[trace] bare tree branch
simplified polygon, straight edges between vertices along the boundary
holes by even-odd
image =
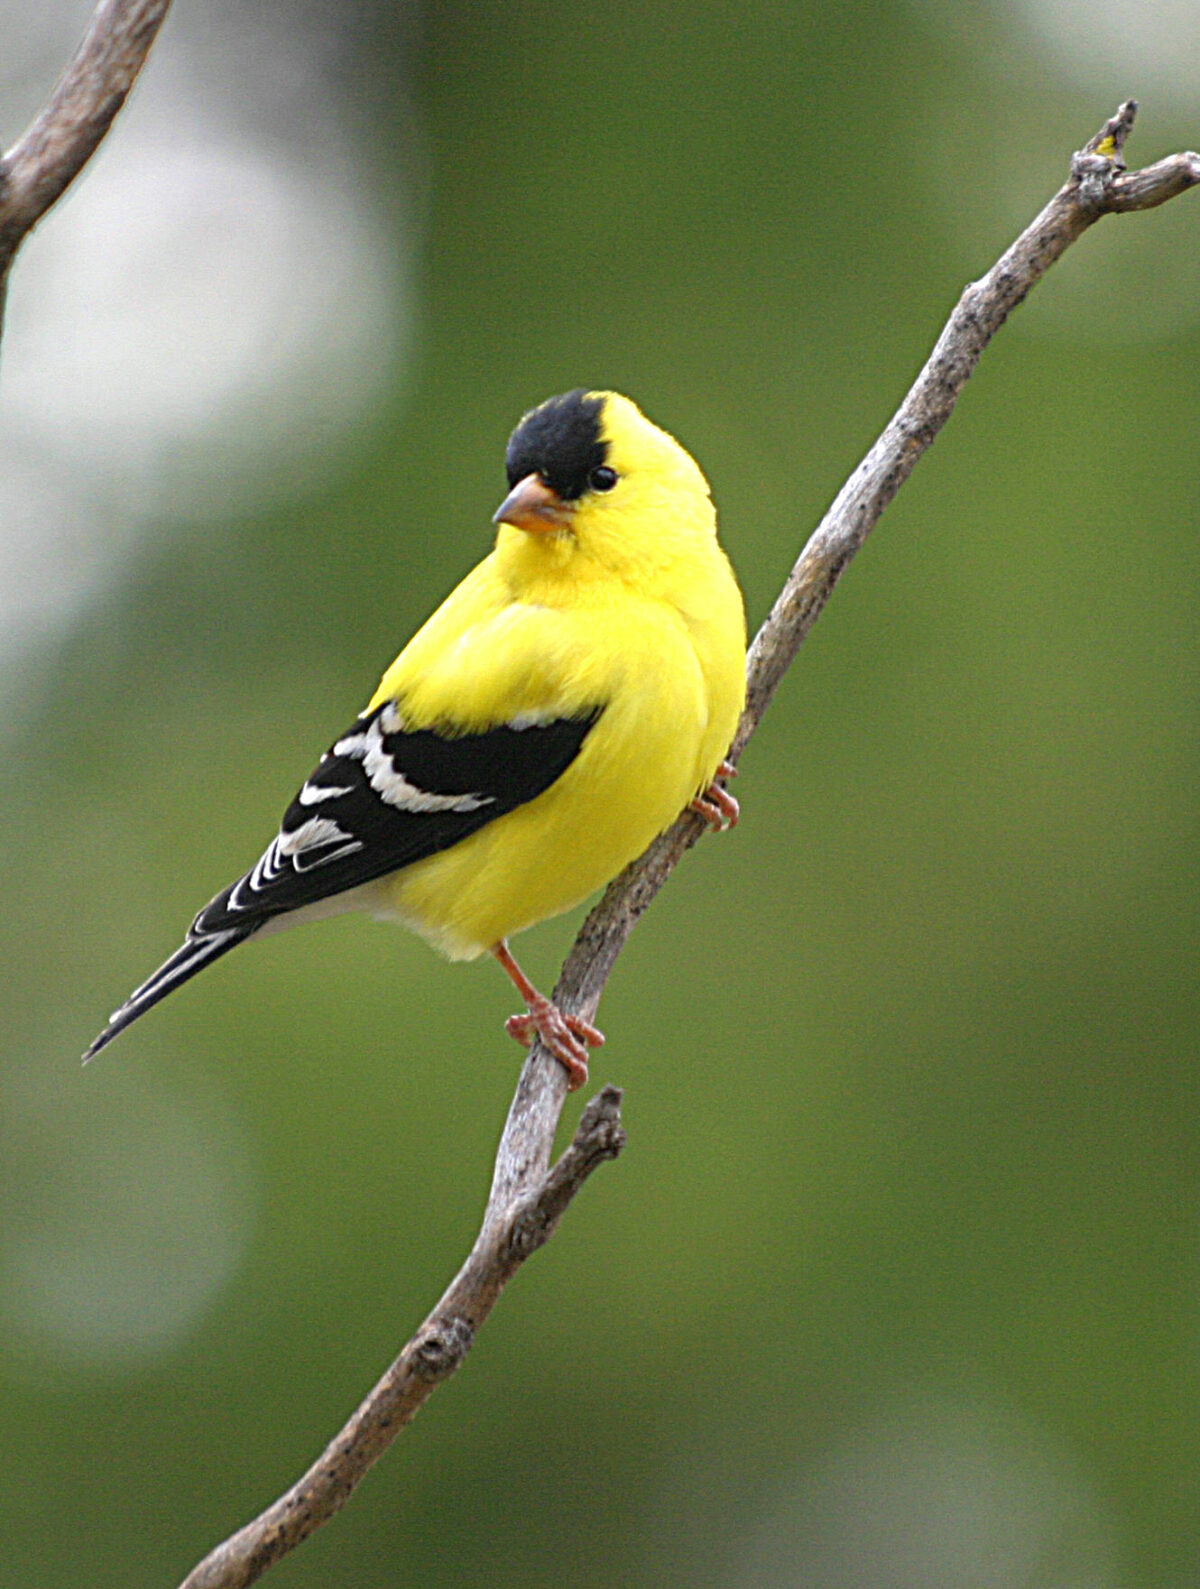
[[[605,1088],[586,1108],[573,1142],[553,1169],[546,1168],[567,1088],[564,1068],[536,1044],[523,1068],[500,1145],[483,1227],[470,1257],[432,1313],[320,1459],[284,1497],[210,1554],[188,1577],[180,1589],[243,1589],[341,1507],[360,1478],[439,1383],[457,1367],[504,1284],[525,1256],[547,1239],[568,1203],[596,1164],[622,1146],[617,1089]],[[1137,110],[1131,100],[1073,158],[1070,179],[986,276],[965,289],[925,366],[899,409],[813,533],[749,651],[748,700],[730,755],[735,760],[754,732],[779,682],[852,557],[940,430],[988,342],[1041,276],[1079,235],[1104,214],[1155,207],[1200,182],[1200,155],[1180,154],[1126,176],[1120,154]],[[705,825],[700,817],[687,814],[617,878],[584,923],[554,993],[561,1008],[591,1019],[618,953],[641,915]]]
[[[545,1170],[558,1114],[526,1109],[527,1099],[519,1085],[498,1154],[493,1185],[480,1235],[461,1270],[404,1350],[317,1461],[277,1502],[215,1549],[189,1575],[181,1589],[232,1589],[250,1584],[342,1506],[365,1473],[439,1385],[458,1367],[510,1276],[551,1235],[564,1209],[599,1163],[618,1154],[625,1143],[619,1116],[620,1090],[606,1086],[585,1108],[574,1138],[556,1165]],[[538,1068],[563,1071],[556,1061],[548,1060]]]
[[[988,342],[1052,264],[1092,224],[1106,214],[1154,207],[1200,183],[1200,154],[1177,154],[1143,170],[1126,174],[1121,153],[1138,108],[1132,99],[1072,159],[1070,179],[985,276],[964,289],[926,364],[883,433],[843,487],[804,548],[749,651],[747,704],[728,757],[734,764],[755,731],[782,678],[845,569],[893,497],[940,432]],[[611,968],[631,930],[677,863],[705,829],[701,818],[685,814],[611,885],[585,922],[566,962],[554,996],[561,1009],[592,1019]]]
[[[93,154],[124,101],[143,64],[169,6],[170,0],[99,0],[84,38],[44,108],[16,145],[0,158],[0,318],[9,268],[22,240],[67,188]]]

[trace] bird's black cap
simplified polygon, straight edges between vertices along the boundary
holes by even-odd
[[[541,475],[563,501],[577,501],[588,488],[589,472],[605,463],[608,448],[600,433],[604,396],[579,389],[548,400],[525,415],[511,435],[505,461],[510,488],[533,472]]]

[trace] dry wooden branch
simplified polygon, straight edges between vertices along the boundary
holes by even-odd
[[[529,1094],[519,1086],[502,1140],[482,1229],[466,1262],[415,1335],[343,1429],[299,1481],[262,1514],[216,1548],[185,1580],[185,1589],[229,1589],[250,1584],[343,1505],[360,1479],[443,1380],[457,1369],[509,1277],[551,1235],[564,1209],[599,1162],[617,1155],[625,1142],[619,1119],[620,1091],[606,1086],[586,1107],[572,1142],[554,1167],[546,1169],[556,1121],[529,1103]]]
[[[598,1161],[615,1155],[622,1143],[616,1089],[606,1088],[587,1106],[573,1142],[554,1169],[546,1168],[566,1091],[565,1071],[536,1044],[522,1070],[500,1146],[483,1228],[467,1262],[433,1312],[321,1458],[283,1498],[211,1553],[187,1578],[180,1589],[242,1589],[340,1508],[358,1480],[430,1394],[457,1366],[503,1285],[526,1255],[547,1239],[563,1210]],[[1070,179],[988,274],[965,289],[930,358],[896,414],[810,538],[748,654],[748,703],[730,755],[735,760],[750,738],[787,668],[850,560],[944,423],[987,343],[1044,272],[1102,214],[1153,207],[1200,182],[1200,155],[1182,154],[1126,176],[1120,153],[1137,109],[1132,100],[1073,158]],[[621,946],[673,868],[705,827],[700,817],[682,818],[613,883],[587,919],[566,962],[555,995],[561,1007],[591,1019]]]
[[[0,158],[0,326],[9,269],[22,240],[76,177],[100,143],[132,87],[168,9],[170,0],[99,0],[84,38],[45,106],[17,144]]]
[[[839,578],[921,456],[932,445],[987,344],[1044,273],[1086,229],[1105,214],[1154,207],[1200,183],[1200,154],[1180,153],[1143,170],[1126,174],[1122,151],[1138,108],[1130,99],[1073,158],[1069,180],[985,276],[965,288],[923,369],[885,430],[846,483],[805,546],[749,651],[747,704],[728,758],[736,764],[798,649],[822,611]],[[682,856],[705,829],[700,818],[684,815],[611,885],[583,925],[554,992],[559,1007],[592,1019],[611,968],[629,933]]]

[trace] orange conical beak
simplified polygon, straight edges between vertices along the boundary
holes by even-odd
[[[568,527],[573,509],[535,472],[520,480],[493,515],[493,522],[508,524],[531,533],[543,533]]]

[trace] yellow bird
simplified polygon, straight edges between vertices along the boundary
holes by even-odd
[[[527,1002],[506,1029],[527,1046],[538,1033],[566,1068],[573,1088],[587,1078],[587,1049],[604,1041],[593,1025],[561,1012],[526,979],[506,946],[508,937],[581,901],[616,875],[690,804],[714,827],[737,821],[737,803],[717,784],[744,700],[745,623],[740,589],[718,539],[708,484],[692,457],[628,399],[613,392],[576,390],[532,409],[512,433],[506,456],[509,493],[493,518],[499,526],[494,549],[459,585],[390,666],[363,713],[326,753],[285,814],[279,831],[254,867],[198,913],[183,945],[117,1011],[83,1057],[87,1060],[161,998],[244,939],[355,907],[404,922],[456,961],[493,953]]]

